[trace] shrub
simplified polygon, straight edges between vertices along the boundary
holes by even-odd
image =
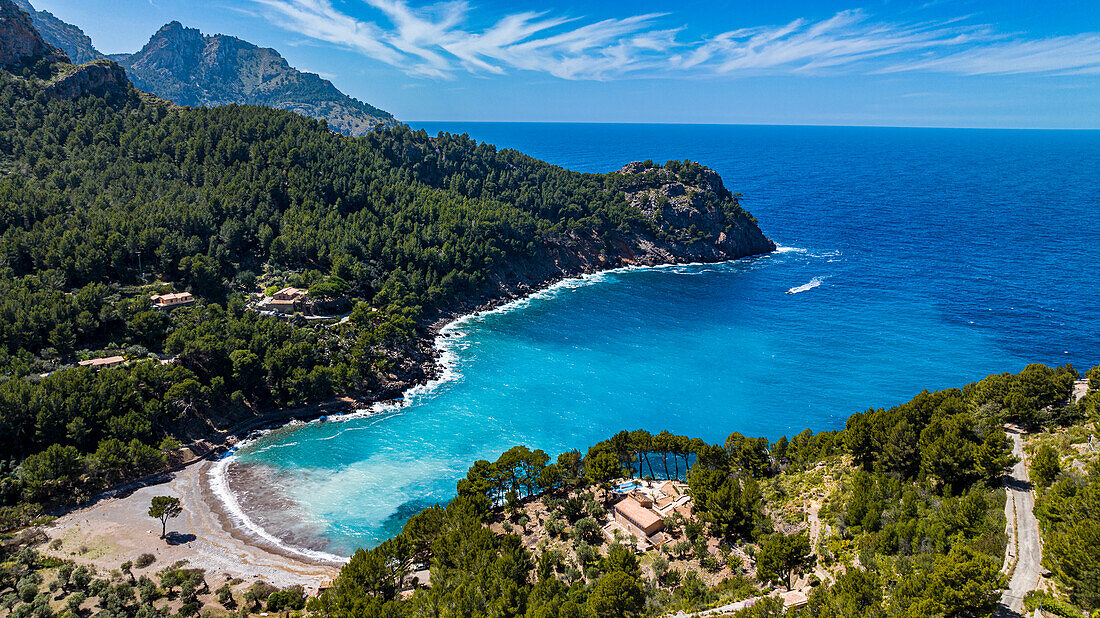
[[[86,599],[86,596],[79,591],[68,596],[66,600],[66,606],[73,615],[79,616],[80,614],[79,609]]]
[[[232,609],[236,604],[231,589],[228,584],[222,584],[224,585],[217,590],[217,599],[220,604],[227,609]]]
[[[253,584],[246,593],[245,598],[248,605],[254,607],[258,606],[260,602],[264,602],[274,593],[278,591],[277,587],[262,581]]]
[[[706,554],[701,561],[701,566],[705,569],[712,572],[716,572],[720,569],[720,565],[718,559],[714,555]]]
[[[1024,597],[1024,605],[1029,614],[1040,608],[1045,612],[1066,618],[1079,618],[1083,616],[1083,612],[1072,605],[1066,602],[1056,598],[1049,593],[1042,591],[1031,591]]]
[[[30,604],[38,594],[38,587],[36,584],[28,582],[20,585],[18,589],[18,595],[21,601]]]
[[[575,525],[575,532],[577,537],[589,543],[602,544],[602,535],[600,527],[594,518],[588,516],[577,521]]]
[[[1053,447],[1048,444],[1043,444],[1038,450],[1032,462],[1030,471],[1032,477],[1040,486],[1045,487],[1049,486],[1061,472],[1060,459]]]
[[[142,553],[134,562],[134,567],[139,568],[144,568],[152,564],[157,560],[154,554],[148,553]]]
[[[306,600],[303,588],[300,586],[292,586],[292,587],[274,592],[267,598],[266,610],[270,612],[277,612],[285,609],[300,610],[304,608]]]
[[[545,525],[545,528],[548,534],[552,537],[556,537],[561,536],[565,529],[565,521],[555,517],[547,521]]]
[[[583,512],[584,503],[578,497],[571,497],[562,504],[562,510],[567,520],[571,523],[577,522],[580,519]]]

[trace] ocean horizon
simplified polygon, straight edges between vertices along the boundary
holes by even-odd
[[[284,546],[342,556],[395,535],[408,517],[431,503],[447,501],[469,465],[520,443],[555,453],[585,447],[622,429],[668,430],[720,443],[732,431],[775,438],[801,431],[840,429],[850,413],[902,403],[923,389],[959,387],[993,372],[1018,371],[1029,362],[1072,363],[1082,370],[1099,362],[1100,336],[1089,322],[1100,287],[1088,270],[1100,261],[1096,238],[1100,228],[1100,134],[1090,131],[747,125],[663,125],[531,123],[411,123],[414,129],[460,133],[583,172],[610,172],[633,160],[693,159],[716,169],[781,250],[769,255],[717,264],[622,269],[563,282],[496,311],[459,318],[440,339],[447,369],[441,382],[409,394],[404,404],[328,423],[301,424],[276,430],[244,446],[222,468],[234,467],[237,484],[228,483],[243,516]]]

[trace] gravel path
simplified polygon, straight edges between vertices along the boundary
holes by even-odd
[[[1034,514],[1034,494],[1023,450],[1023,442],[1021,432],[1018,428],[1009,427],[1005,430],[1014,442],[1013,454],[1020,460],[1012,470],[1010,478],[1006,481],[1006,489],[1013,516],[1016,563],[1007,589],[1002,596],[1001,603],[1003,607],[999,615],[1007,615],[1005,609],[1018,614],[1023,613],[1023,599],[1026,594],[1036,588],[1041,574],[1042,549],[1038,522]],[[1013,550],[1013,538],[1010,538],[1009,553]]]

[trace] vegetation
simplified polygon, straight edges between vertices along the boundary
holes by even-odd
[[[152,498],[148,513],[150,517],[160,520],[162,524],[162,530],[161,539],[165,538],[166,534],[166,525],[168,520],[179,516],[183,511],[180,498],[169,496],[157,496]]]
[[[18,545],[4,544],[0,546],[0,609],[6,616],[46,618],[61,616],[80,618],[85,616],[150,618],[204,615],[214,611],[227,616],[226,610],[252,603],[256,610],[278,612],[301,610],[305,604],[304,591],[299,587],[280,589],[259,581],[246,588],[237,580],[226,584],[216,591],[210,590],[204,570],[192,568],[181,562],[156,571],[126,563],[114,570],[106,571],[47,556],[31,549],[17,549]]]

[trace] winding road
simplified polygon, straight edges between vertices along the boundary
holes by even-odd
[[[1015,565],[1007,590],[1002,594],[1000,616],[1023,613],[1023,597],[1037,586],[1041,573],[1042,548],[1038,522],[1034,514],[1034,493],[1024,455],[1021,429],[1010,425],[1005,430],[1014,442],[1013,453],[1019,460],[1006,481],[1007,502],[1006,511],[1012,532],[1007,550],[1006,566],[1011,566],[1011,557],[1015,555]]]

